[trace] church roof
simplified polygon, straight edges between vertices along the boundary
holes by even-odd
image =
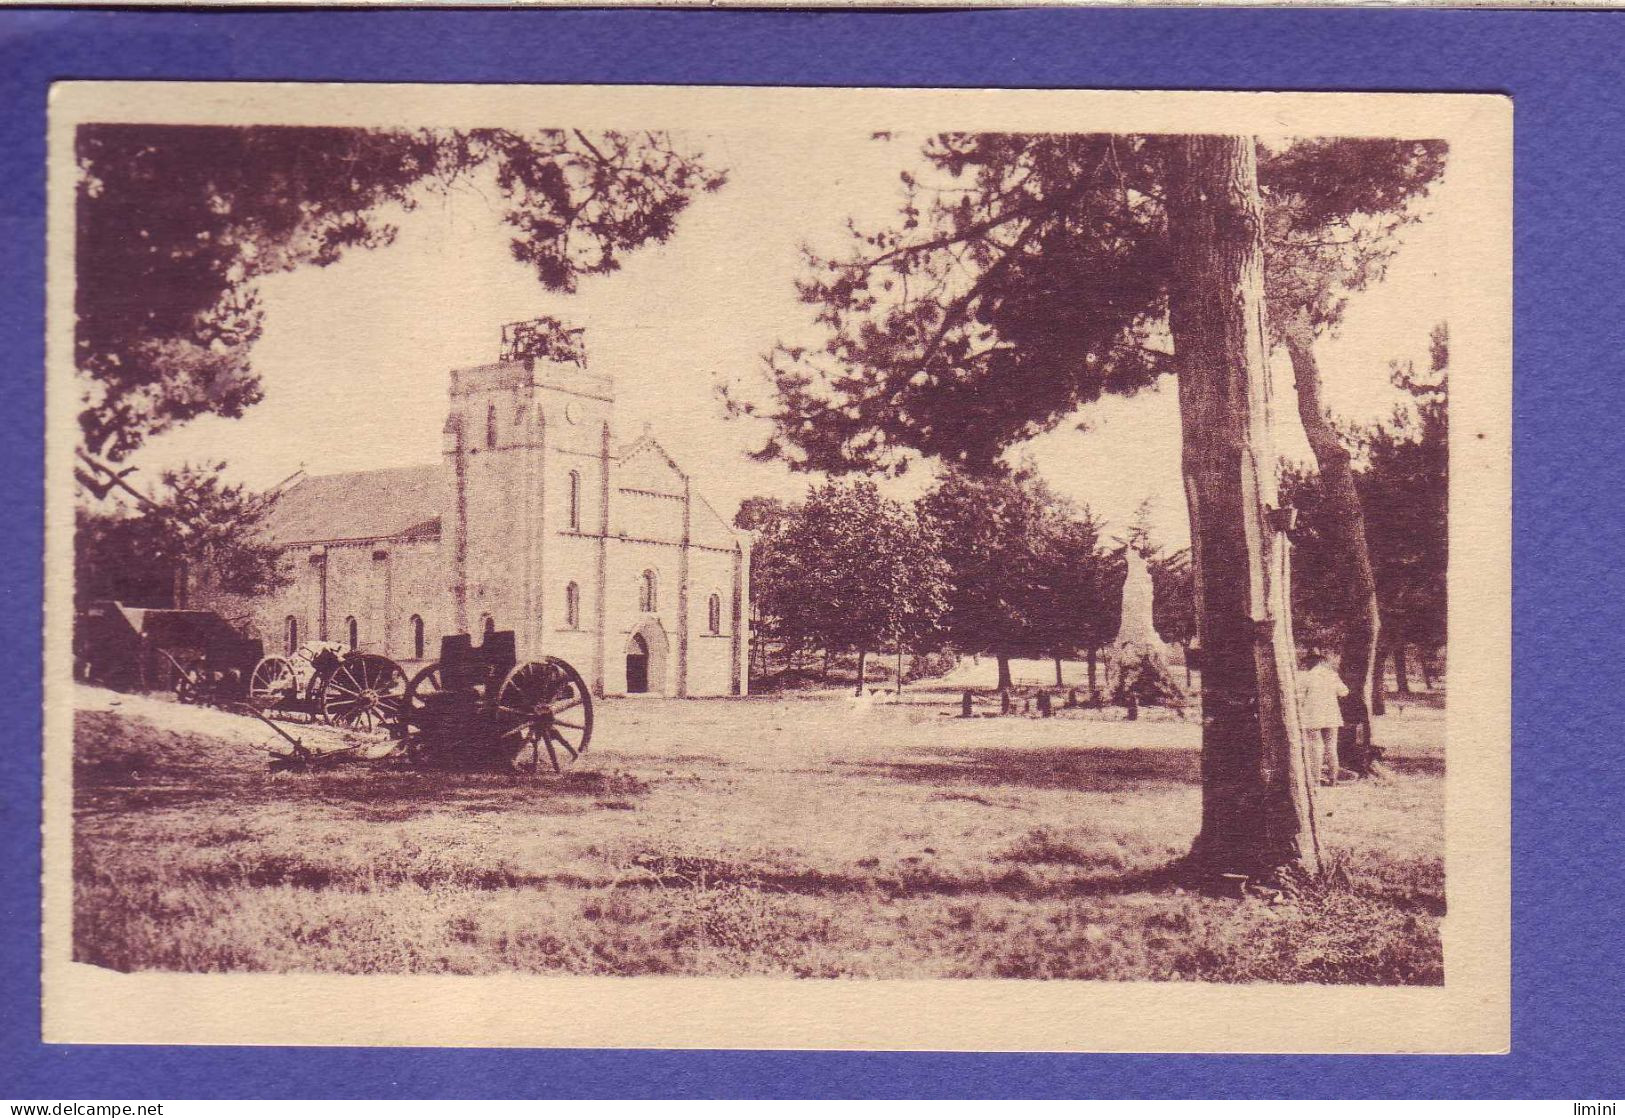
[[[444,498],[445,466],[430,464],[305,478],[282,492],[269,517],[268,532],[272,543],[286,544],[375,539],[404,535],[437,533]]]

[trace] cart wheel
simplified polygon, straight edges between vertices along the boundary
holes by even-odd
[[[248,701],[257,711],[276,711],[295,705],[298,693],[298,679],[291,662],[285,658],[273,656],[260,660],[251,673],[248,691]]]
[[[579,673],[565,661],[554,656],[517,665],[502,682],[497,694],[496,716],[504,753],[509,756],[515,769],[561,772],[587,750],[593,728],[593,711],[590,691]]]
[[[397,716],[390,728],[392,735],[403,740],[410,738],[414,729],[419,723],[429,697],[442,691],[442,679],[438,662],[431,662],[414,674],[406,686],[402,700],[397,709]],[[412,744],[420,739],[413,738],[408,743],[408,752],[415,752]]]
[[[347,656],[322,683],[316,704],[324,720],[338,727],[368,731],[393,725],[397,721],[407,682],[403,671],[394,661],[382,656],[364,653]]]

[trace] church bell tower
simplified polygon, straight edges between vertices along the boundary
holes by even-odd
[[[450,483],[442,523],[443,570],[448,573],[453,632],[468,632],[480,644],[484,628],[513,629],[521,659],[542,655],[549,629],[562,621],[549,615],[562,607],[549,593],[551,543],[561,530],[587,531],[590,511],[593,531],[607,529],[607,445],[613,398],[611,381],[587,372],[581,331],[547,318],[504,326],[500,359],[492,364],[451,370],[443,449]]]

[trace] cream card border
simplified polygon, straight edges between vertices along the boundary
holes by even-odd
[[[74,82],[55,85],[50,102],[43,1021],[45,1041],[108,1044],[248,1044],[1220,1052],[1500,1052],[1510,1037],[1510,641],[1512,106],[1504,96],[1445,94],[1314,94],[578,86],[487,86]],[[1449,140],[1452,166],[1438,203],[1449,219],[1451,338],[1457,375],[1451,384],[1450,701],[1447,716],[1445,985],[1437,988],[1351,987],[1047,981],[913,981],[642,978],[120,974],[71,962],[71,657],[73,486],[76,396],[72,367],[74,127],[88,121],[293,124],[638,127],[703,132],[844,129],[922,133],[949,130],[1194,132],[1408,136]]]

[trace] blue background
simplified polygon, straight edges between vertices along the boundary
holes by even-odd
[[[1624,248],[1618,199],[1625,176],[1625,17],[1607,13],[1150,11],[839,13],[699,12],[208,12],[0,11],[0,415],[0,476],[6,477],[1,674],[0,828],[0,1097],[25,1098],[700,1096],[1344,1096],[1616,1098],[1625,1092],[1621,765],[1619,550]],[[1506,91],[1516,101],[1516,447],[1515,492],[1514,1049],[1504,1057],[1262,1057],[43,1047],[39,1042],[39,643],[46,95],[50,81],[71,78],[750,84],[1340,90]]]

